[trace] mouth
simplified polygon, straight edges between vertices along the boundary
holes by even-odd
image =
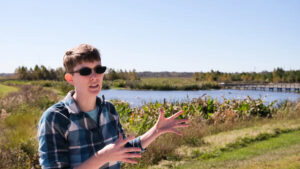
[[[93,89],[97,89],[99,86],[99,84],[94,84],[96,85],[90,85],[89,88]]]

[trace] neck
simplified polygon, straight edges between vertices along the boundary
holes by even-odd
[[[96,97],[92,97],[85,95],[79,94],[79,93],[75,91],[74,96],[73,94],[73,99],[75,100],[79,107],[81,111],[86,112],[88,112],[94,110],[96,106]]]

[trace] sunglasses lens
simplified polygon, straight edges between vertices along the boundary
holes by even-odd
[[[90,68],[83,68],[79,70],[80,75],[85,76],[90,75],[92,71]]]
[[[95,66],[95,71],[97,74],[101,74],[105,72],[106,71],[106,67],[104,66],[97,66],[96,68]]]

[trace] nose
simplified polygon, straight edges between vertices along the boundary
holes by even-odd
[[[97,74],[93,69],[92,72],[90,76],[91,79],[95,79],[97,76]]]

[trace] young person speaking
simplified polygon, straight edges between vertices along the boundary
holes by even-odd
[[[120,162],[133,163],[137,163],[134,158],[141,158],[141,152],[159,136],[164,133],[171,132],[182,136],[182,133],[176,128],[188,126],[188,119],[177,120],[176,117],[180,116],[184,111],[180,111],[169,118],[165,118],[163,110],[160,108],[160,114],[157,122],[151,129],[144,134],[136,138],[132,136],[126,138],[119,119],[119,116],[113,104],[97,96],[101,90],[104,74],[106,67],[102,65],[100,54],[98,50],[89,44],[82,44],[77,47],[66,52],[63,59],[63,64],[66,71],[65,80],[70,84],[74,86],[74,90],[70,91],[64,99],[50,107],[43,113],[38,126],[39,154],[40,158],[39,160],[42,168],[80,168],[84,169],[101,168],[105,168],[116,169],[120,168]]]

